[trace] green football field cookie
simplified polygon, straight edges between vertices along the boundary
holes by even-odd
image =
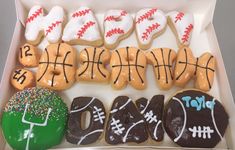
[[[60,97],[54,92],[50,90],[41,88],[33,87],[35,88],[30,88],[23,91],[17,92],[7,103],[3,113],[2,120],[2,127],[5,139],[13,149],[20,150],[41,150],[49,148],[60,143],[63,138],[67,120],[68,110],[66,105]]]

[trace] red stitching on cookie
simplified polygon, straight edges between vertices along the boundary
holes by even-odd
[[[78,38],[84,37],[83,36],[87,29],[94,25],[96,23],[92,21],[90,21],[85,24],[83,26],[78,32],[77,34]]]
[[[154,32],[152,31],[156,29],[161,25],[157,23],[156,23],[154,24],[153,24],[150,26],[144,31],[147,31],[143,33],[142,38],[143,40],[147,40],[151,32]]]
[[[57,25],[58,27],[60,23],[61,25],[62,21],[55,21],[57,22],[53,22],[50,26],[49,25],[46,31],[46,37]]]
[[[43,11],[43,8],[40,8],[38,9],[30,16],[26,19],[26,24],[29,23],[39,16]]]
[[[193,28],[193,24],[189,24],[189,25],[184,32],[185,33],[182,38],[183,39],[181,39],[183,43],[187,42],[189,38],[190,32],[191,32]]]
[[[185,14],[183,12],[179,12],[175,18],[175,23],[177,23],[177,21],[182,20],[182,19]]]
[[[106,37],[110,37],[115,34],[124,34],[124,30],[123,30],[119,28],[116,28],[112,29],[106,33]]]
[[[85,16],[87,14],[92,10],[90,9],[84,9],[86,10],[81,10],[73,13],[72,17],[74,18],[77,17]]]
[[[121,17],[124,16],[128,15],[126,14],[128,13],[124,10],[123,10],[120,15],[116,17],[112,15],[111,16],[107,16],[104,20],[105,21],[115,21]]]
[[[152,8],[154,9],[151,9],[137,19],[136,24],[138,24],[144,20],[150,18],[157,10],[157,8]]]

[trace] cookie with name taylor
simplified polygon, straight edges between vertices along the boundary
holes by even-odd
[[[210,95],[204,92],[194,89],[183,90],[178,92],[171,97],[168,103],[165,108],[164,117],[164,121],[163,119],[165,130],[169,137],[176,143],[181,146],[186,147],[214,148],[222,139],[225,133],[226,129],[228,125],[228,121],[229,117],[221,103],[217,99]]]

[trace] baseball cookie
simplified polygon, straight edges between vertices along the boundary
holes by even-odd
[[[170,27],[174,33],[177,38],[178,44],[180,47],[184,46],[188,46],[190,43],[191,38],[194,26],[194,19],[193,14],[180,12],[176,11],[174,11],[167,14],[168,18],[168,23]]]
[[[26,69],[20,68],[18,68],[14,70],[11,76],[11,83],[15,89],[16,88],[18,90],[23,90],[27,88],[35,86],[35,75],[30,71]]]
[[[132,101],[129,97],[125,96],[119,96],[114,100],[110,113],[108,121],[106,128],[105,137],[106,142],[113,145],[118,144],[129,142],[131,142],[140,143],[145,141],[148,139],[148,135],[143,116],[140,114]]]
[[[201,91],[193,89],[188,89],[190,90],[185,90],[178,92],[171,97],[166,107],[164,114],[164,124],[165,130],[171,139],[180,146],[187,147],[214,148],[217,144],[223,137],[228,124],[228,115],[220,102],[210,95]]]
[[[72,13],[70,21],[67,24],[64,29],[62,40],[66,42],[66,43],[73,44],[85,45],[96,46],[94,47],[100,46],[103,44],[103,40],[101,35],[100,33],[99,26],[94,14],[90,8],[86,7],[80,7],[80,8]]]
[[[110,10],[106,12],[104,19],[104,41],[105,47],[109,49],[113,49],[117,47],[121,40],[125,39],[126,38],[132,33],[133,29],[133,25],[134,25],[132,16],[124,10]]]
[[[167,48],[156,48],[158,49],[154,49],[146,54],[147,59],[150,64],[152,64],[155,74],[155,78],[161,90],[168,90],[172,87],[173,83],[174,76],[173,75],[173,64],[175,60],[176,56],[176,52],[174,50]]]
[[[33,87],[35,88],[30,88],[23,91],[17,92],[8,102],[5,107],[3,112],[1,125],[5,139],[12,148],[12,149],[23,150],[42,150],[51,148],[51,147],[59,144],[63,138],[66,126],[68,109],[66,105],[60,97],[54,92],[46,89],[39,88]]]
[[[153,39],[157,37],[163,33],[165,29],[167,24],[167,20],[164,13],[160,10],[156,8],[147,8],[145,9],[141,9],[141,10],[137,12],[135,20],[136,26],[136,32],[138,43],[140,48],[145,50],[150,48],[152,43]]]
[[[71,87],[75,80],[75,75],[77,66],[76,61],[76,51],[69,45],[65,43],[60,43],[56,44],[51,44],[46,47],[44,52],[43,52],[39,62],[39,64],[36,77],[37,77],[37,85],[51,89],[56,90],[63,90],[68,88]]]
[[[109,82],[110,73],[109,72],[105,67],[109,62],[110,58],[110,54],[109,50],[102,48],[86,47],[88,48],[86,48],[80,52],[79,57],[80,64],[81,64],[77,71],[76,77],[77,79],[77,81],[81,81],[98,82]]]
[[[62,28],[64,23],[65,17],[64,11],[62,7],[56,6],[53,7],[50,11],[47,16],[44,16],[44,12],[42,7],[37,5],[35,6],[33,6],[30,10],[28,16],[26,20],[25,35],[27,42],[33,45],[37,45],[41,40],[43,36],[51,43],[55,43],[59,42],[62,34]]]
[[[85,145],[90,144],[96,142],[101,135],[104,131],[104,127],[106,115],[105,109],[101,101],[96,98],[92,97],[77,97],[72,102],[70,114],[68,122],[68,127],[66,135],[66,140],[71,143],[74,144],[81,145]],[[81,125],[85,122],[82,117],[82,114],[86,112],[87,110],[90,114],[90,123],[88,127],[89,128],[83,129]]]
[[[126,48],[121,48],[112,52],[112,54],[110,62],[110,66],[112,70],[111,73],[111,83],[113,88],[116,89],[121,89],[125,87],[126,87],[127,83],[128,83],[136,89],[141,90],[146,88],[146,67],[147,61],[145,55],[142,51],[137,48],[133,47],[124,47]]]
[[[20,49],[19,55],[18,59],[21,64],[26,67],[34,67],[38,66],[39,58],[40,60],[40,55],[38,49],[34,46],[26,43],[26,44],[23,45]]]

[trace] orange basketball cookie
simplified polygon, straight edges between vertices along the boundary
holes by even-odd
[[[146,88],[146,65],[147,61],[145,56],[143,52],[137,48],[133,47],[126,47],[113,51],[110,62],[111,70],[112,68],[111,77],[111,83],[113,88],[116,89],[120,89],[124,88],[127,84],[128,83],[136,89],[141,90]]]
[[[20,48],[19,57],[18,56],[19,61],[23,66],[30,67],[34,67],[38,66],[39,58],[40,60],[40,55],[37,48],[30,44],[27,43],[25,44]]]
[[[63,90],[68,88],[73,84],[75,79],[76,66],[76,51],[69,45],[65,43],[60,43],[56,44],[50,44],[45,50],[42,54],[41,59],[40,57],[39,65],[37,73],[37,85],[55,90]]]

